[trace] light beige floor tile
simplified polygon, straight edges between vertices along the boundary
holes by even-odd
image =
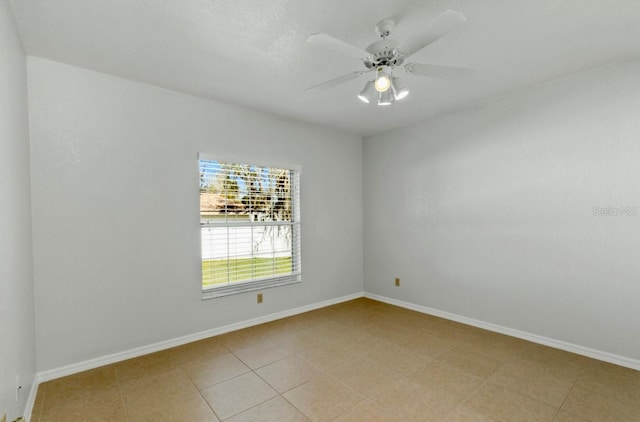
[[[549,404],[555,407],[560,407],[566,398],[573,385],[573,382],[566,381],[564,376],[559,372],[550,372],[546,366],[533,365],[528,362],[522,362],[518,363],[506,363],[488,379],[489,381],[508,389]]]
[[[445,337],[457,342],[460,342],[467,339],[471,333],[477,334],[478,330],[454,321],[444,320],[446,319],[437,318],[432,323],[428,324],[420,331],[426,333]]]
[[[131,402],[142,402],[150,398],[165,397],[169,397],[181,392],[197,392],[197,390],[185,372],[179,368],[175,368],[171,370],[163,373],[134,379],[120,383],[124,398],[127,405]]]
[[[570,413],[584,418],[593,422],[635,422],[640,421],[640,407],[635,404],[627,404],[612,398],[608,395],[602,395],[599,393],[576,386],[572,390],[561,409]]]
[[[254,422],[258,421],[263,422],[306,422],[310,420],[292,405],[280,396],[278,396],[250,409],[243,412],[227,420],[229,422]]]
[[[228,349],[224,347],[220,341],[214,337],[190,343],[170,349],[171,352],[174,356],[174,360],[180,363],[184,363],[195,360],[205,360],[230,353]]]
[[[397,325],[389,323],[385,321],[379,322],[364,323],[359,329],[364,332],[383,339],[391,342],[395,342],[411,335],[416,332],[414,330]]]
[[[308,329],[320,326],[326,323],[331,322],[328,319],[314,312],[307,312],[300,314],[286,318],[295,321],[295,323],[300,324],[301,329]]]
[[[245,329],[232,332],[215,337],[221,344],[232,352],[238,350],[246,348],[257,344],[264,340],[268,340],[268,338],[265,334],[261,332],[259,328],[254,328],[253,330],[249,329]]]
[[[324,344],[319,346],[302,352],[297,355],[313,366],[321,370],[325,371],[331,368],[337,367],[354,362],[360,358],[361,356],[340,344]]]
[[[335,318],[338,313],[338,310],[334,307],[336,306],[330,306],[326,307],[307,312],[307,313],[326,320],[334,320],[331,318]]]
[[[311,328],[307,324],[304,319],[291,317],[273,321],[253,327],[255,332],[264,338],[273,339],[281,335],[287,335]]]
[[[226,419],[251,408],[276,396],[278,393],[259,377],[255,374],[251,372],[217,384],[202,390],[202,394],[218,416],[222,419]]]
[[[177,395],[162,402],[155,402],[146,406],[143,405],[128,409],[129,422],[162,422],[185,421],[212,422],[218,422],[219,420],[205,401],[200,395],[189,394],[187,395]]]
[[[380,391],[390,384],[400,379],[402,375],[375,362],[365,358],[358,361],[335,368],[330,368],[327,372],[331,377],[344,384],[350,387],[355,391],[364,396],[369,397]]]
[[[397,343],[397,344],[423,356],[430,358],[436,358],[443,353],[452,349],[459,345],[463,341],[453,336],[446,336],[424,332],[420,332],[403,339]]]
[[[376,316],[371,313],[353,312],[343,313],[339,317],[334,319],[333,321],[342,325],[352,330],[359,331],[363,331],[363,327],[367,325],[376,324],[383,322],[381,316]]]
[[[541,345],[528,343],[522,347],[522,350],[518,357],[510,362],[511,364],[531,368],[535,368],[535,372],[551,375],[556,379],[574,384],[588,366],[588,363],[591,359],[580,357],[574,354]]]
[[[182,369],[175,369],[164,373],[148,377],[143,377],[131,380],[122,385],[122,393],[130,422],[165,421],[183,420],[214,421],[218,420],[189,378]]]
[[[309,381],[315,376],[319,375],[319,371],[297,356],[292,356],[263,367],[256,370],[256,373],[276,390],[281,393],[285,392]]]
[[[228,333],[221,336],[216,336],[215,338],[219,339],[224,346],[226,344],[222,341],[225,336],[230,338],[236,333],[245,338],[254,338],[258,342],[263,340],[267,340],[271,334],[271,330],[265,327],[265,324],[260,324],[252,326],[237,331]],[[287,325],[287,329],[293,331],[293,328],[286,322],[291,320],[291,318],[287,318],[278,321],[282,321],[282,324]],[[301,329],[305,326],[301,323],[297,324]],[[300,329],[297,326],[296,329]]]
[[[481,413],[477,412],[472,409],[466,408],[464,406],[460,406],[450,414],[449,414],[445,420],[445,422],[498,422],[494,419]]]
[[[409,348],[399,346],[396,344],[389,344],[391,345],[379,349],[367,355],[367,358],[386,367],[403,375],[406,375],[424,366],[431,361],[431,359],[423,355],[414,352]]]
[[[553,422],[589,422],[588,420],[578,416],[569,413],[565,411],[560,411],[556,416],[556,417]]]
[[[322,327],[323,332],[326,329],[330,331],[325,333],[322,337],[325,344],[332,343],[341,344],[347,344],[356,337],[360,337],[360,343],[367,341],[367,337],[372,336],[357,329],[354,329],[342,324],[337,323],[333,323],[331,328]],[[375,338],[379,341],[381,339]]]
[[[534,422],[552,421],[557,411],[557,408],[515,392],[510,391],[490,383],[486,383],[476,390],[474,394],[463,403],[461,407],[466,411],[490,417],[499,421],[511,422],[510,421]]]
[[[62,403],[70,403],[87,399],[91,396],[98,394],[113,392],[117,392],[119,388],[118,381],[114,366],[106,366],[50,381],[42,385],[47,391],[46,398],[42,404],[45,411]]]
[[[275,336],[272,340],[291,353],[295,353],[310,349],[311,348],[316,347],[326,342],[326,338],[319,337],[311,330],[301,330],[293,333],[286,333]]]
[[[363,401],[364,398],[348,387],[326,376],[321,375],[314,378],[310,381],[295,388],[283,394],[285,398],[310,419],[313,421],[331,421],[350,410]]]
[[[404,378],[388,386],[379,393],[371,400],[377,405],[388,412],[399,416],[402,421],[420,421],[422,422],[433,421],[441,422],[465,399],[466,395],[455,391],[449,391],[444,388],[440,389],[426,389],[424,386],[406,378]]]
[[[223,355],[205,360],[196,360],[182,365],[182,367],[195,385],[200,390],[250,371],[246,365],[230,352]]]
[[[433,318],[425,318],[425,315],[417,312],[399,309],[393,310],[394,309],[384,312],[384,321],[405,328],[415,331],[423,330],[430,326],[433,322]]]
[[[324,341],[329,341],[342,336],[349,335],[354,331],[346,326],[338,322],[334,321],[327,320],[327,321],[320,323],[315,324],[304,331],[310,333]]]
[[[567,364],[582,365],[581,371],[592,359],[569,352],[539,344],[529,342],[525,342],[524,346],[522,347],[520,357],[529,360],[542,363],[551,364],[558,362],[560,363]]]
[[[336,345],[343,349],[361,356],[365,356],[372,353],[390,347],[396,343],[382,337],[365,332],[353,332],[347,333],[342,337],[336,337],[339,341],[334,341],[332,344]]]
[[[461,346],[473,352],[488,356],[501,362],[507,362],[520,359],[525,342],[521,340],[496,333],[480,330],[468,336],[461,344]]]
[[[385,410],[368,401],[364,401],[357,406],[336,419],[335,422],[404,422],[400,417]]]
[[[266,340],[243,349],[240,349],[234,352],[235,356],[242,360],[249,368],[256,369],[282,359],[290,355],[290,352],[268,340]]]
[[[124,382],[141,377],[146,377],[169,371],[177,367],[180,363],[175,358],[175,354],[169,351],[163,351],[146,355],[114,364],[114,366],[119,381]]]
[[[479,377],[486,379],[498,370],[502,364],[500,360],[475,352],[462,344],[452,349],[445,352],[436,359],[448,365],[472,374]]]
[[[304,322],[305,328],[308,328],[314,326],[314,324],[318,324],[327,323],[328,319],[313,311],[309,311],[304,313],[296,315],[297,316],[291,317],[298,320],[302,320]]]
[[[440,362],[435,361],[428,364],[424,367],[409,375],[407,378],[423,387],[424,390],[430,393],[439,390],[452,391],[459,394],[464,397],[468,396],[486,381],[473,375],[446,365]]]
[[[605,362],[591,361],[577,381],[576,385],[622,402],[631,407],[635,405],[640,406],[640,371],[622,367]]]
[[[70,402],[63,402],[57,406],[52,407],[43,411],[40,420],[44,422],[101,422],[105,421],[122,422],[128,422],[127,414],[124,405],[120,391],[115,390],[104,393],[94,394],[83,399]]]

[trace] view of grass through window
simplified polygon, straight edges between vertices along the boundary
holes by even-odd
[[[202,261],[203,284],[203,288],[214,287],[212,286],[234,282],[245,281],[252,278],[258,278],[271,276],[281,274],[287,274],[292,272],[292,261],[290,257],[283,257],[281,258],[253,258],[217,259],[206,259]]]
[[[200,159],[200,207],[202,263],[202,286],[204,290],[241,282],[264,280],[298,272],[295,250],[297,231],[294,222],[292,187],[292,171],[286,169]]]

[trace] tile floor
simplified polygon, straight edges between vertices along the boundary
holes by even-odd
[[[91,422],[185,421],[276,422],[299,421],[555,421],[562,422],[595,421],[640,421],[640,372],[366,299],[359,299],[296,316],[234,332],[44,383],[39,388],[32,418],[34,422],[74,421]]]

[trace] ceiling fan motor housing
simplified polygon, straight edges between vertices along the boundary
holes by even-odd
[[[397,48],[397,44],[393,40],[389,40],[385,38],[370,45],[366,49],[367,52],[371,54],[371,56],[364,59],[364,65],[369,69],[370,69],[380,66],[400,66],[404,60],[404,57]]]

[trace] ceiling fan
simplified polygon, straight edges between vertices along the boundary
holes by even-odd
[[[358,98],[365,103],[376,103],[380,105],[390,105],[395,101],[404,98],[409,94],[409,90],[393,72],[400,69],[409,74],[437,78],[454,80],[467,78],[474,72],[469,68],[409,62],[405,64],[405,60],[466,22],[466,18],[460,12],[452,10],[443,10],[425,23],[415,21],[413,26],[406,17],[393,17],[384,19],[376,24],[375,29],[381,39],[362,49],[324,33],[316,33],[307,38],[307,42],[324,47],[347,56],[362,59],[366,70],[356,71],[308,88],[305,91],[317,91],[331,88],[375,72],[374,78],[366,83]],[[391,33],[396,29],[406,35],[397,40],[390,38]]]

